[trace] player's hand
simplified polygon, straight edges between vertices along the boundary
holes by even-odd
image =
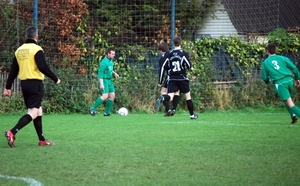
[[[56,85],[61,84],[59,83],[61,82],[59,78],[58,81],[55,83]]]
[[[158,87],[162,87],[162,85],[161,84],[157,84]]]
[[[119,75],[115,72],[114,71],[114,75],[117,80],[119,77]]]
[[[295,85],[298,89],[300,86],[300,80],[296,80],[295,83]]]
[[[9,89],[4,89],[4,96],[6,96],[10,97],[11,95],[11,90]]]

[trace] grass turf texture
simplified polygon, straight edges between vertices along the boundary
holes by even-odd
[[[163,113],[149,114],[130,114],[126,117],[122,117],[115,114],[110,117],[103,117],[102,113],[92,117],[88,115],[47,115],[43,117],[45,137],[57,144],[52,147],[39,147],[33,124],[24,128],[16,135],[15,148],[9,148],[3,134],[15,124],[20,116],[2,115],[1,122],[2,140],[0,140],[0,174],[10,176],[32,178],[46,186],[105,185],[193,185],[272,185],[300,185],[300,123],[290,126],[290,118],[285,110],[277,110],[271,113],[267,111],[252,111],[208,112],[199,115],[198,120],[190,120],[187,112],[177,113],[172,117],[162,117]],[[0,178],[0,185],[28,185],[24,181]]]

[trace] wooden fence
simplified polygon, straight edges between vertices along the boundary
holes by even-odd
[[[3,94],[5,88],[8,75],[8,72],[0,72],[0,81],[1,85],[0,83],[1,90],[0,95],[4,95]],[[21,94],[21,91],[20,82],[18,78],[16,78],[14,82],[11,91],[12,89],[12,93],[19,94]]]

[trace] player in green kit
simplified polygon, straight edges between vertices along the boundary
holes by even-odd
[[[273,82],[275,90],[278,95],[285,104],[288,111],[292,119],[292,124],[296,123],[300,114],[300,110],[294,103],[291,98],[292,92],[294,85],[294,78],[296,87],[300,87],[300,74],[296,66],[291,60],[286,57],[280,55],[276,55],[276,44],[269,44],[266,49],[267,55],[268,53],[268,58],[263,62],[262,67],[262,78],[267,84]]]
[[[115,90],[112,78],[114,74],[115,78],[119,78],[119,76],[113,69],[113,60],[115,56],[115,50],[112,48],[108,48],[107,51],[106,55],[101,61],[98,70],[98,76],[99,80],[98,83],[100,90],[100,92],[103,94],[99,97],[98,97],[93,106],[89,109],[89,113],[93,116],[95,116],[95,111],[106,99],[107,101],[106,102],[104,116],[110,116],[111,114],[111,110],[113,106],[115,97]]]

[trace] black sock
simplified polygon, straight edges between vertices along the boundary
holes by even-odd
[[[161,95],[164,97],[163,102],[164,107],[165,105],[165,111],[166,113],[169,109],[169,104],[170,96],[166,94],[165,95]]]
[[[189,110],[190,115],[193,115],[194,113],[193,103],[191,99],[190,100],[186,100],[188,110]]]
[[[165,106],[165,113],[168,112],[169,108],[170,109],[169,105],[169,101],[163,101],[163,105]]]
[[[179,103],[180,97],[179,95],[174,95],[173,102],[173,110],[176,110]]]
[[[33,120],[34,126],[37,134],[40,141],[44,141],[45,140],[42,129],[42,116],[38,116],[37,118]]]
[[[14,135],[20,130],[32,121],[32,119],[30,115],[28,114],[23,115],[21,118],[20,118],[18,122],[11,130],[11,131]]]
[[[166,94],[163,94],[165,95],[161,95],[165,98],[162,100],[166,101],[169,101],[170,100],[170,96]]]

